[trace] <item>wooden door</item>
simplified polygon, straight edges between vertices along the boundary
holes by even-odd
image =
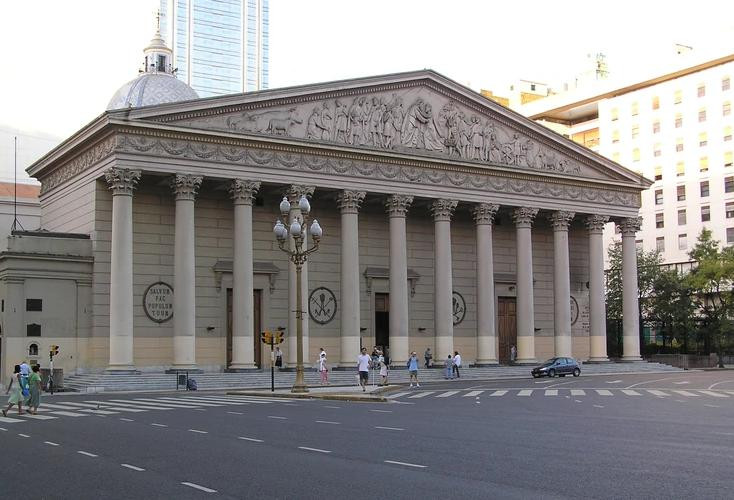
[[[386,352],[389,352],[389,294],[385,293],[375,293],[375,346],[378,346]],[[368,348],[368,352],[371,352],[371,346],[363,346]]]
[[[509,364],[510,360],[510,352],[512,344],[517,346],[516,308],[516,298],[512,297],[498,297],[498,325],[499,349],[498,356],[500,364]]]
[[[232,363],[232,346],[233,324],[233,292],[231,288],[227,288],[226,293],[227,293],[226,308],[226,333],[227,337],[226,340],[226,366],[229,367]]]
[[[260,338],[261,328],[261,294],[262,290],[254,290],[254,309],[253,313],[254,323],[254,361],[257,367],[261,368],[261,363],[262,343]],[[227,288],[226,321],[226,366],[229,367],[232,363],[232,346],[233,324],[233,297],[232,288]]]

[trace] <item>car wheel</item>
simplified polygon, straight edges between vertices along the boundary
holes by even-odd
[[[540,376],[537,374],[533,373],[532,376],[533,378],[537,378]]]
[[[554,369],[552,369],[548,371],[548,375],[550,378],[554,378],[556,373]]]
[[[576,377],[580,376],[580,370],[579,368],[575,368],[573,372],[573,376]]]

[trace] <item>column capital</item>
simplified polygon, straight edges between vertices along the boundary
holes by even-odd
[[[569,226],[571,222],[575,216],[575,212],[565,211],[556,211],[551,214],[548,218],[555,232],[556,231],[568,231]]]
[[[433,215],[434,221],[450,221],[454,210],[458,204],[458,200],[442,199],[437,199],[433,201],[431,207],[431,211]]]
[[[360,206],[366,195],[365,191],[342,190],[338,195],[337,202],[339,208],[342,214],[357,214]]]
[[[141,176],[141,171],[137,170],[114,167],[106,171],[105,172],[105,179],[108,184],[108,188],[113,191],[113,195],[132,195],[133,191]]]
[[[413,201],[413,195],[393,194],[388,197],[385,205],[390,217],[405,217],[409,208]]]
[[[642,222],[642,217],[632,217],[619,220],[617,223],[621,230],[622,236],[630,236],[634,237],[636,232],[640,230]]]
[[[258,181],[254,181],[242,179],[233,179],[230,184],[228,189],[235,204],[242,204],[251,205],[256,195],[260,188],[261,183]]]
[[[203,180],[203,176],[196,176],[188,174],[175,174],[170,182],[171,188],[175,195],[176,200],[195,200],[197,192]]]
[[[538,213],[539,209],[535,208],[525,207],[520,207],[513,210],[512,216],[513,220],[517,227],[531,227],[533,220]]]
[[[292,204],[297,203],[300,198],[305,195],[307,198],[311,198],[315,190],[315,186],[299,185],[294,184],[289,186],[284,190],[284,194]]]
[[[479,203],[474,206],[472,210],[474,219],[477,225],[488,224],[490,225],[494,223],[495,217],[497,212],[499,208],[499,204]]]
[[[604,226],[608,223],[610,218],[606,216],[594,214],[595,215],[589,215],[583,220],[586,226],[590,233],[599,233],[603,232]]]

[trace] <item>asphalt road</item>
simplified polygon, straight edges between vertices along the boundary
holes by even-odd
[[[734,372],[689,372],[681,373],[477,382],[452,381],[396,391],[390,403],[357,403],[316,400],[279,400],[228,397],[221,393],[78,395],[45,396],[43,419],[31,419],[11,413],[0,422],[0,490],[4,498],[84,499],[89,498],[372,498],[733,498],[734,489],[729,465],[734,455]]]

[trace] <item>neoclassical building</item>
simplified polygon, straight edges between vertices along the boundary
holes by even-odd
[[[27,358],[31,342],[44,354],[52,343],[62,347],[56,361],[67,373],[192,368],[215,371],[258,368],[270,362],[258,338],[262,330],[285,328],[284,360],[295,364],[296,301],[295,272],[272,234],[283,196],[291,201],[291,216],[300,217],[298,200],[305,195],[324,232],[320,245],[307,264],[302,285],[305,359],[313,361],[322,346],[333,363],[352,367],[360,346],[385,346],[394,365],[403,366],[410,353],[431,347],[437,360],[458,349],[471,365],[507,363],[511,346],[516,344],[518,362],[530,363],[555,355],[607,361],[602,229],[610,219],[618,224],[624,241],[624,359],[639,360],[635,235],[639,228],[640,193],[650,181],[430,70],[241,94],[108,110],[28,169],[41,183],[42,232],[11,235],[10,250],[0,257],[0,291],[3,295],[3,374],[14,359]],[[28,300],[41,300],[43,311],[27,310]],[[38,335],[29,337],[28,323],[38,324]]]

